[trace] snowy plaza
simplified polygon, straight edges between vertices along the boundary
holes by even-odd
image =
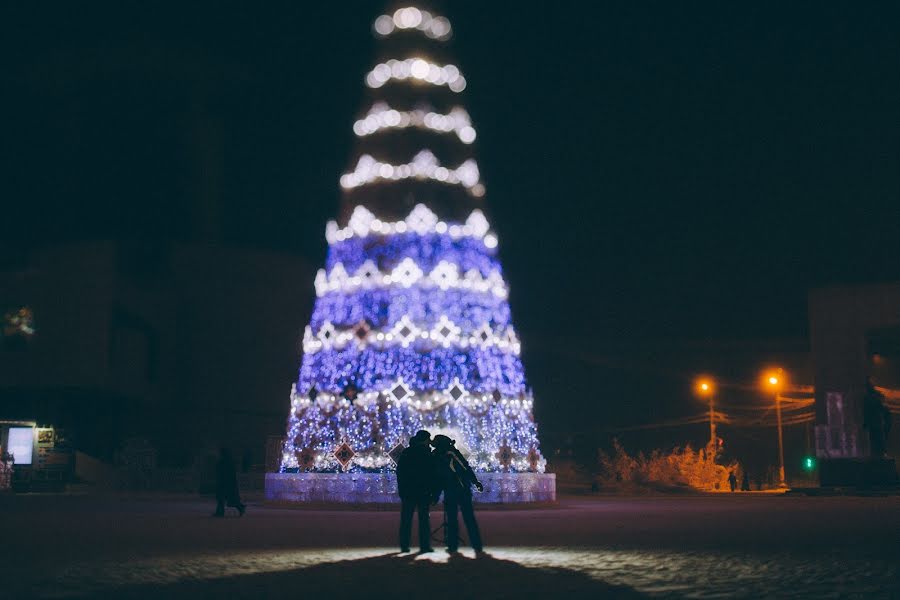
[[[558,505],[535,509],[479,510],[487,555],[476,559],[468,547],[451,559],[440,547],[432,555],[399,554],[394,546],[399,516],[396,510],[274,508],[252,501],[244,518],[210,519],[213,501],[193,496],[9,496],[0,498],[0,511],[17,518],[4,520],[4,539],[16,541],[2,562],[3,597],[157,597],[410,598],[554,598],[715,597],[892,598],[899,594],[897,533],[900,529],[900,500],[895,498],[724,495],[680,497],[563,497]],[[440,525],[440,510],[432,512],[432,527]]]
[[[70,3],[53,7],[9,2],[9,145],[2,197],[11,199],[0,260],[0,598],[286,598],[311,599],[900,598],[900,244],[899,18],[884,7],[797,5],[526,3],[384,0],[374,3]]]

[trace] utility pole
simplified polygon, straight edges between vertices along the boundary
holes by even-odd
[[[784,453],[783,450],[783,432],[781,408],[780,395],[777,391],[775,397],[778,434],[779,464],[779,487],[786,488],[787,486],[785,478]]]
[[[780,392],[784,385],[784,371],[779,369],[770,373],[766,381],[775,394],[775,401],[778,435],[779,469],[779,488],[787,488],[785,474],[783,443],[783,433]]]
[[[699,396],[708,398],[709,408],[710,430],[710,444],[713,457],[717,454],[718,439],[716,433],[714,405],[715,387],[715,383],[713,379],[708,377],[702,377],[695,381],[695,387],[696,391]]]

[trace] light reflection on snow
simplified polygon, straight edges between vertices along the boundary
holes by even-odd
[[[516,562],[524,566],[536,568],[562,568],[581,572],[609,584],[626,586],[647,595],[675,595],[690,598],[725,597],[771,597],[789,595],[796,597],[844,597],[848,594],[885,594],[888,589],[897,589],[898,567],[890,560],[876,561],[829,556],[798,557],[786,552],[765,555],[693,552],[648,551],[554,548],[499,548],[490,553],[497,558]]]
[[[320,564],[358,560],[380,556],[396,551],[389,548],[353,548],[349,549],[308,549],[293,551],[266,551],[207,554],[184,556],[170,556],[121,562],[98,562],[72,565],[59,574],[56,587],[65,595],[125,586],[170,584],[189,579],[193,580],[214,579],[246,575],[269,573],[305,568]]]
[[[579,572],[608,584],[625,586],[652,596],[677,596],[694,598],[784,595],[788,590],[801,591],[804,596],[835,597],[848,595],[883,594],[897,586],[898,567],[889,560],[875,561],[842,557],[799,557],[783,554],[754,555],[721,553],[538,547],[488,548],[488,558],[511,561],[526,567],[539,569],[556,568]],[[124,586],[169,584],[187,580],[202,580],[287,571],[336,562],[399,555],[392,547],[372,548],[282,550],[165,557],[118,562],[98,562],[73,565],[56,575],[53,587],[62,595],[79,594]],[[449,555],[442,550],[430,554],[412,555],[416,560],[447,564]],[[469,559],[458,567],[478,569],[478,561],[471,550],[463,550],[461,557]]]

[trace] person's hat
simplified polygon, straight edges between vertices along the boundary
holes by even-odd
[[[448,448],[455,445],[455,441],[447,436],[439,434],[435,436],[431,443],[434,447],[439,448]]]
[[[410,443],[413,444],[419,444],[423,443],[426,444],[431,441],[431,435],[428,431],[424,430],[420,430],[411,438]]]

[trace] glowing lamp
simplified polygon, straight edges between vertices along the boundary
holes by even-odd
[[[715,386],[714,382],[711,378],[703,377],[696,380],[695,385],[695,389],[697,394],[701,396],[709,396],[713,394],[715,390]]]

